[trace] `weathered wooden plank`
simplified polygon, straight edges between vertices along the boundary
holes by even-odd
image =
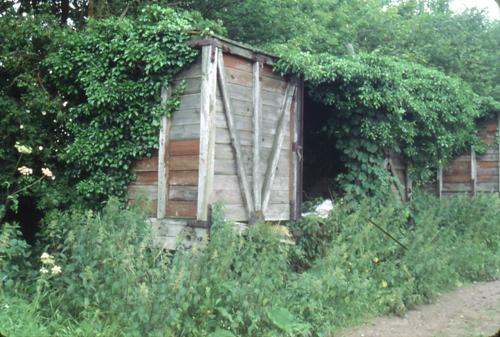
[[[157,171],[158,169],[158,157],[157,152],[155,156],[154,154],[151,158],[146,158],[139,160],[135,162],[133,167],[132,170],[136,172],[147,171]]]
[[[290,219],[290,206],[288,203],[278,204],[274,204],[270,203],[267,208],[266,211],[265,215],[265,219],[269,221],[285,221]]]
[[[169,185],[172,186],[198,186],[198,171],[171,171],[170,174],[169,181]]]
[[[220,190],[223,189],[232,189],[239,190],[238,181],[238,177],[235,175],[214,175],[214,189]],[[289,185],[288,177],[275,177],[271,190],[274,191],[278,190],[281,191],[288,191],[288,183]],[[251,179],[251,176],[246,177]]]
[[[253,110],[253,102],[249,99],[244,100],[232,97],[231,100],[232,106],[234,110],[233,112],[235,116],[241,116],[245,117],[252,118]],[[262,105],[262,121],[272,121],[277,122],[279,119],[279,111],[280,107],[275,105],[268,105],[263,100]],[[222,100],[218,98],[216,105],[216,112],[223,112],[224,110]]]
[[[471,192],[471,186],[470,182],[466,183],[443,183],[443,191],[450,192]]]
[[[182,91],[182,95],[196,94],[201,92],[201,75],[199,76],[194,76],[176,79],[173,84],[174,89],[178,88],[179,85],[184,84],[185,86],[184,90]]]
[[[198,123],[193,123],[195,124],[178,125],[172,126],[171,139],[174,140],[184,140],[196,138],[200,138],[200,124]]]
[[[269,201],[271,190],[275,176],[280,152],[283,146],[285,130],[285,124],[288,123],[289,115],[291,109],[292,99],[296,90],[296,85],[289,82],[282,106],[281,116],[276,134],[274,140],[270,159],[263,183],[262,192],[262,209],[265,215]]]
[[[215,158],[215,174],[224,175],[236,175],[237,173],[236,163],[234,159],[221,159]],[[290,177],[288,158],[289,151],[283,151],[286,153],[281,153],[277,168],[276,176],[285,177]],[[260,161],[264,163],[259,166],[258,173],[251,174],[254,176],[257,174],[261,176],[264,176],[267,170],[267,161]],[[252,167],[253,163],[249,158],[244,158],[244,162],[247,167]]]
[[[197,214],[197,201],[187,201],[169,200],[167,207],[167,215],[172,217],[191,218],[196,218]]]
[[[166,116],[162,116],[159,136],[158,165],[158,195],[157,218],[161,219],[165,216],[168,192],[168,177],[169,173],[167,169],[168,165],[168,154],[167,156],[168,143],[170,139],[171,125]],[[163,85],[161,93],[161,101],[163,105],[165,105],[170,95],[170,90],[168,85]]]
[[[252,72],[247,71],[236,68],[226,67],[226,78],[229,83],[236,84],[244,86],[251,88],[253,87],[253,79]],[[287,83],[284,78],[277,76],[263,76],[261,70],[260,75],[262,84],[261,89],[272,93],[280,93],[284,95]],[[261,62],[258,63],[262,64]]]
[[[180,100],[180,104],[178,110],[179,111],[199,108],[200,104],[200,101],[201,97],[199,93],[195,93],[197,94],[182,95]],[[175,116],[175,111],[174,114]]]
[[[228,54],[230,53],[224,53],[223,56],[224,67],[227,68],[233,68],[242,71],[244,71],[251,74],[252,72],[252,61],[248,59],[239,56]]]
[[[478,180],[477,187],[477,191],[480,192],[498,192],[498,187],[499,185],[497,181],[483,182],[479,182]]]
[[[199,107],[195,108],[182,110],[179,110],[174,113],[171,119],[172,120],[171,122],[173,126],[182,125],[186,125],[197,124],[199,125],[200,114],[200,110]]]
[[[198,170],[199,166],[199,157],[196,155],[188,155],[184,156],[172,156],[171,159],[169,167],[170,171],[181,171]]]
[[[253,103],[254,107],[253,116],[253,153],[252,157],[253,161],[253,168],[252,172],[253,176],[253,186],[252,186],[254,202],[254,212],[260,212],[262,207],[262,190],[260,168],[261,130],[261,109],[262,105],[261,94],[261,78],[262,64],[256,61],[253,65]]]
[[[218,189],[215,187],[212,193],[211,200],[217,201],[221,201],[225,204],[234,204],[243,205],[243,200],[241,196],[241,191],[234,189]],[[270,204],[275,204],[284,203],[288,204],[288,190],[275,190],[273,189],[271,193],[270,200]]]
[[[171,156],[179,156],[194,155],[198,155],[199,153],[200,142],[199,139],[191,139],[189,140],[173,140],[169,142],[169,152]]]
[[[208,205],[210,193],[213,185],[215,145],[215,108],[217,80],[217,61],[213,57],[218,49],[212,45],[202,46],[202,72],[201,93],[200,116],[200,125],[199,168],[198,191],[198,200],[196,208],[196,218],[199,220],[207,220],[208,216]]]
[[[136,174],[136,178],[132,183],[132,184],[143,185],[157,185],[158,181],[158,172],[156,171],[145,171],[143,172],[137,172]]]
[[[169,190],[169,200],[188,201],[195,201],[197,200],[198,190],[197,186],[171,186]]]
[[[281,75],[275,72],[274,72],[273,68],[271,65],[265,64],[263,68],[263,76],[272,78],[281,79],[284,77],[280,76]]]
[[[240,147],[239,136],[239,132],[234,128],[234,124],[230,100],[230,94],[228,91],[228,86],[226,86],[224,58],[221,50],[218,50],[218,62],[217,62],[219,86],[221,93],[228,127],[231,138],[231,143],[233,147],[238,171],[238,178],[245,202],[246,209],[249,214],[253,211],[253,199],[251,194],[246,172],[243,161],[242,154]]]
[[[476,154],[474,148],[471,147],[471,194],[474,198],[476,196],[477,186],[477,171]]]
[[[238,133],[240,146],[247,147],[253,147],[253,132],[242,130],[234,130]],[[231,132],[227,129],[221,128],[217,128],[216,143],[221,144],[231,144]],[[271,132],[267,132],[264,129],[261,134],[261,149],[266,148],[271,149],[273,148],[274,140],[272,133],[275,133],[276,131]],[[283,135],[283,139],[282,148],[289,150],[290,148],[289,138],[289,134],[285,134],[287,135]]]

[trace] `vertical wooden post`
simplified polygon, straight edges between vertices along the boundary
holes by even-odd
[[[262,102],[261,97],[262,63],[258,61],[253,64],[253,133],[253,192],[255,216],[258,218],[262,218],[261,185],[260,158],[261,136],[260,134],[261,130],[261,112]]]
[[[208,205],[213,185],[214,173],[215,147],[215,114],[216,92],[217,66],[216,57],[216,47],[212,45],[207,45],[202,47],[202,69],[200,109],[200,145],[198,187],[197,214],[197,220],[203,221],[207,221],[208,217]]]
[[[295,83],[289,83],[287,87],[281,109],[280,117],[273,142],[270,158],[264,180],[262,192],[262,211],[265,213],[270,197],[272,185],[276,174],[279,158],[279,154],[281,150],[284,137],[285,125],[288,120],[292,102],[292,99],[296,91],[296,87]]]
[[[233,148],[235,156],[239,182],[242,193],[242,198],[245,204],[249,218],[253,215],[254,207],[253,197],[249,186],[241,148],[239,139],[239,135],[236,129],[230,99],[228,87],[226,83],[225,75],[224,62],[222,50],[217,51],[217,65],[218,71],[217,76],[225,113],[228,128],[231,140],[231,144]]]
[[[477,167],[476,154],[475,150],[471,147],[471,195],[472,197],[476,197],[477,191]]]
[[[166,213],[168,198],[168,156],[169,158],[168,149],[168,144],[170,136],[170,127],[171,125],[166,115],[161,117],[161,123],[159,137],[158,169],[157,213],[157,218],[160,219],[165,217]],[[167,83],[163,85],[161,92],[161,103],[165,105],[170,95],[170,89]]]
[[[408,201],[411,199],[412,195],[412,180],[410,177],[408,170],[408,166],[405,162],[405,191],[406,201]]]
[[[443,186],[443,168],[441,167],[439,167],[437,173],[437,195],[440,200],[442,198]]]

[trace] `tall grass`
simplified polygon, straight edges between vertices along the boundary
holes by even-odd
[[[8,245],[16,238],[15,231],[4,232],[1,249],[2,277],[0,320],[0,332],[6,335],[180,336],[327,336],[338,328],[356,323],[370,315],[390,313],[401,314],[416,304],[430,302],[441,292],[475,280],[490,280],[500,277],[500,198],[490,195],[471,199],[463,197],[439,201],[429,195],[418,195],[409,205],[385,198],[338,203],[328,219],[309,217],[289,226],[296,239],[296,245],[283,244],[279,232],[268,223],[254,226],[240,236],[219,210],[215,211],[211,237],[193,248],[172,254],[153,248],[149,226],[137,210],[122,210],[117,202],[111,201],[101,213],[75,211],[58,214],[49,221],[44,231],[44,244],[29,264],[19,265],[19,259],[9,258],[5,252],[21,250]],[[61,274],[40,273],[43,263],[38,257],[41,251],[47,251],[62,268]],[[25,277],[22,285],[7,281],[16,278],[16,270],[34,277]]]

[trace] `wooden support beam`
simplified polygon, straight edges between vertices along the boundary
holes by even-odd
[[[398,176],[396,171],[391,157],[388,158],[388,163],[390,170],[391,174],[395,180],[395,182],[396,188],[399,194],[401,201],[405,201],[405,188],[403,188],[402,184]]]
[[[263,185],[263,191],[262,208],[264,215],[269,202],[272,185],[275,177],[281,149],[283,143],[285,127],[288,120],[291,107],[292,99],[295,93],[296,89],[295,83],[288,83],[281,109],[279,122],[273,142],[270,158],[266,172]]]
[[[200,140],[198,184],[197,220],[203,221],[207,221],[208,217],[208,210],[210,194],[213,188],[215,157],[215,114],[216,94],[217,64],[216,59],[212,57],[216,51],[216,47],[211,45],[202,47],[202,69],[200,111]]]
[[[443,169],[444,168],[440,167],[437,172],[437,195],[440,200],[442,198],[443,186]]]
[[[412,196],[413,187],[413,183],[409,173],[408,165],[405,162],[405,183],[406,201],[407,201],[411,200]]]
[[[256,217],[261,217],[262,202],[261,195],[262,191],[260,169],[260,159],[261,137],[262,115],[261,117],[262,106],[261,91],[262,71],[263,63],[256,61],[253,66],[253,125],[253,184],[254,211],[260,214],[256,214]]]
[[[157,218],[161,219],[165,217],[166,213],[168,198],[168,161],[169,155],[167,152],[170,135],[171,125],[166,115],[161,117],[161,123],[159,137],[158,173],[158,184],[157,207]],[[162,106],[166,104],[171,93],[168,84],[164,84],[161,91],[161,100]]]
[[[472,197],[476,197],[477,191],[477,166],[476,153],[473,147],[471,147],[471,195]]]
[[[218,62],[217,62],[219,87],[222,97],[227,124],[233,149],[235,154],[238,177],[242,194],[248,217],[252,216],[254,209],[254,204],[244,165],[244,162],[238,134],[235,126],[228,88],[225,77],[224,61],[222,52],[219,48],[217,55]]]

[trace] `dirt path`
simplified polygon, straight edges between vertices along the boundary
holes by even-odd
[[[390,317],[378,318],[362,326],[340,332],[334,337],[469,337],[492,336],[500,330],[500,280],[492,282],[477,283],[443,295],[434,304],[421,306],[408,312],[405,317]]]

